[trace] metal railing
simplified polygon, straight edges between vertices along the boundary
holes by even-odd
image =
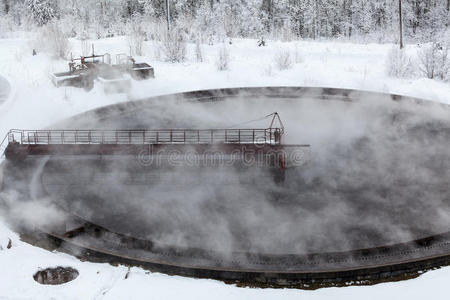
[[[134,130],[15,130],[17,129],[10,130],[7,136],[9,143],[18,143],[27,145],[80,144],[133,144],[137,145],[142,144],[265,144],[274,145],[281,144],[281,137],[284,133],[281,128],[271,128],[267,129],[204,129],[200,130],[186,129]]]
[[[0,144],[0,150],[1,154],[0,159],[4,159],[3,158],[5,155],[5,151],[7,146],[9,142],[9,132],[4,138]]]

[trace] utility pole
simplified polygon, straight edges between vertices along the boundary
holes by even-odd
[[[400,45],[400,49],[403,49],[403,30],[402,13],[402,0],[399,0],[399,25]]]
[[[171,27],[170,20],[170,5],[169,0],[166,0],[166,10],[167,24],[168,32],[170,32],[170,25]]]

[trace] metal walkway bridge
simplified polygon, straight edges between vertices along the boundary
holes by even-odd
[[[201,155],[214,153],[216,155],[232,155],[236,157],[254,157],[267,159],[269,165],[276,165],[285,169],[287,154],[302,148],[308,148],[310,145],[283,145],[284,127],[277,112],[265,117],[273,116],[269,128],[187,129],[161,129],[79,130],[25,130],[13,129],[9,131],[1,144],[4,156],[10,160],[22,160],[31,155],[47,156],[82,155],[144,155],[172,155],[174,150],[178,154]],[[279,127],[274,127],[275,121],[278,121]]]
[[[22,145],[62,145],[109,144],[137,145],[152,144],[261,144],[276,145],[281,144],[281,138],[284,132],[282,128],[270,128],[268,129],[203,129],[199,130],[189,129],[171,129],[149,130],[144,129],[122,130],[20,130],[14,129],[9,131],[7,135],[8,143],[18,143]]]
[[[150,155],[159,154],[167,154],[174,150],[183,153],[194,150],[196,154],[205,154],[213,150],[221,154],[242,154],[252,152],[258,155],[276,151],[281,151],[284,128],[269,128],[265,129],[169,129],[150,130],[144,129],[120,130],[20,130],[14,129],[9,131],[2,144],[6,159],[21,160],[31,155],[137,155],[145,151]]]

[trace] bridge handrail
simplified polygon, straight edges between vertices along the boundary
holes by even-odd
[[[3,158],[5,154],[5,150],[7,146],[7,145],[9,142],[9,133],[12,131],[9,131],[5,136],[0,144],[0,148],[1,154],[0,159],[2,159]]]
[[[27,145],[77,144],[220,144],[265,144],[274,145],[281,144],[281,138],[284,132],[281,128],[267,128],[263,129],[150,129],[110,130],[27,130],[11,129],[6,137],[9,143],[17,143]]]

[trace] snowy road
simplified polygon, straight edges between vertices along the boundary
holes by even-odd
[[[10,92],[11,88],[9,83],[4,77],[0,76],[0,104],[4,102],[7,98]]]

